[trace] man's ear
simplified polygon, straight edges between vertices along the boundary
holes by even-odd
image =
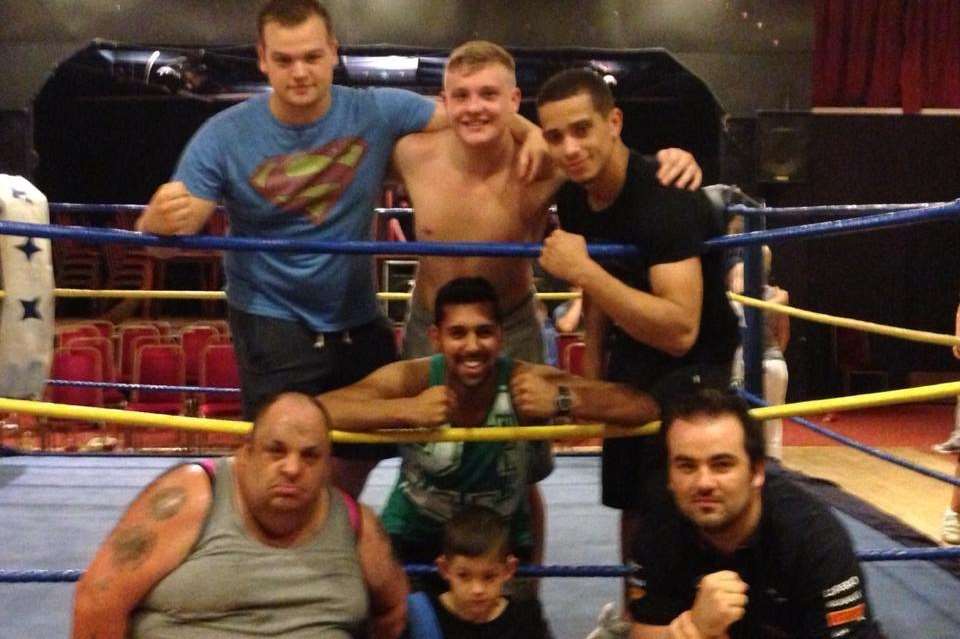
[[[508,579],[512,579],[514,576],[518,566],[519,562],[518,558],[514,554],[509,554],[506,558],[505,564],[508,575]]]
[[[263,42],[262,41],[258,41],[256,49],[257,53],[258,63],[258,67],[261,72],[266,76],[266,67],[265,63],[266,59],[266,54]]]
[[[449,564],[445,555],[439,555],[434,562],[438,569],[439,573],[444,580],[449,580]]]
[[[440,332],[439,328],[433,323],[428,329],[428,336],[431,342],[434,352],[439,352],[440,348],[439,349],[440,344],[439,342]]]
[[[755,488],[761,489],[765,482],[765,461],[758,461],[754,466],[754,474],[750,484]]]
[[[522,97],[521,91],[518,87],[514,87],[511,91],[510,101],[514,112],[518,114]]]
[[[620,137],[623,127],[623,111],[619,108],[613,106],[607,116],[607,122],[612,134],[616,137]]]

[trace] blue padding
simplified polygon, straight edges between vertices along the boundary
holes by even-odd
[[[443,639],[438,620],[435,612],[427,594],[423,592],[416,592],[408,595],[408,635],[410,639]]]

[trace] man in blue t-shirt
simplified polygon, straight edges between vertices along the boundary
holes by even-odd
[[[270,0],[258,14],[258,62],[273,91],[251,98],[218,114],[204,124],[186,147],[172,180],[158,188],[137,224],[137,230],[163,234],[199,233],[219,202],[227,208],[231,237],[341,241],[369,239],[374,207],[394,142],[403,134],[445,126],[446,115],[434,102],[410,92],[392,89],[356,89],[332,85],[338,45],[328,12],[315,0]],[[246,416],[263,398],[285,389],[316,394],[354,381],[396,357],[392,329],[377,307],[371,262],[368,256],[263,252],[226,252],[224,259],[230,322],[240,370]],[[356,460],[337,469],[344,488],[356,494],[375,461]],[[337,452],[342,456],[382,457],[385,453],[368,448]]]

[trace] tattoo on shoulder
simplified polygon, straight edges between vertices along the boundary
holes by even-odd
[[[119,568],[137,568],[152,551],[156,545],[158,534],[154,531],[142,525],[137,525],[122,529],[116,532],[112,541],[113,559],[114,565]]]
[[[176,486],[159,489],[150,501],[150,512],[155,520],[160,521],[170,518],[178,513],[186,500],[186,492],[183,487]]]

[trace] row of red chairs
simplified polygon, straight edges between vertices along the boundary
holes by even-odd
[[[207,343],[228,343],[230,339],[227,333],[214,323],[206,323],[185,325],[178,331],[164,330],[153,323],[144,323],[121,325],[113,336],[103,334],[99,326],[92,324],[72,325],[60,329],[57,336],[57,346],[80,345],[98,348],[103,359],[105,381],[132,382],[134,354],[139,346],[149,343],[180,343],[186,355],[186,379],[188,384],[197,384],[199,379],[200,355]]]
[[[118,390],[81,386],[47,386],[45,400],[62,404],[103,407],[108,406],[121,406],[129,410],[176,415],[188,414],[204,417],[239,418],[242,411],[239,393],[187,393],[183,391],[149,391],[136,389],[131,392],[128,400]],[[172,386],[186,386],[186,357],[181,345],[149,343],[140,346],[135,352],[132,383]],[[112,381],[104,376],[104,359],[101,348],[83,344],[79,338],[67,346],[55,349],[51,370],[51,378],[72,381],[101,382]],[[200,359],[199,385],[205,387],[234,388],[239,387],[239,377],[233,345],[228,343],[209,343],[203,349]],[[41,445],[46,448],[46,431],[66,430],[70,433],[90,427],[89,423],[72,420],[49,420],[42,432]],[[104,338],[82,338],[88,340],[99,340],[98,345],[102,345]],[[130,430],[130,445],[137,430]]]

